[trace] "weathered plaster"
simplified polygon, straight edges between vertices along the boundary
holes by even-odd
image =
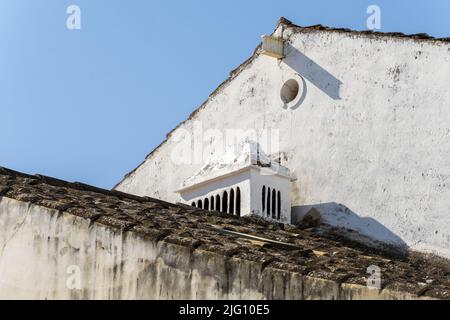
[[[283,163],[298,177],[292,186],[293,212],[301,217],[309,207],[327,203],[342,204],[354,218],[340,224],[352,229],[352,221],[358,220],[359,231],[376,239],[399,245],[407,244],[413,249],[431,252],[450,257],[450,200],[448,196],[450,189],[450,134],[449,115],[450,93],[448,86],[450,78],[450,45],[446,42],[389,36],[319,30],[301,31],[289,27],[284,31],[288,41],[285,58],[280,64],[276,59],[256,54],[233,79],[225,84],[187,121],[183,123],[169,136],[167,141],[154,151],[141,166],[118,185],[117,189],[134,194],[151,196],[176,202],[178,184],[193,175],[203,165],[176,165],[169,160],[176,142],[170,137],[179,130],[193,131],[194,121],[200,121],[205,129],[252,128],[260,132],[268,128],[280,129],[280,147],[288,157]],[[284,110],[280,97],[280,89],[284,82],[298,74],[304,79],[303,97],[299,106]],[[347,217],[332,209],[321,214],[341,217],[343,221]],[[363,228],[365,220],[381,228]]]
[[[415,295],[392,291],[387,296],[360,286],[343,286],[335,281],[314,278],[297,273],[264,266],[262,262],[256,262],[168,243],[162,241],[156,242],[132,232],[127,232],[67,213],[3,197],[0,202],[0,299],[273,299],[370,299],[386,298],[390,299],[419,298]],[[70,279],[79,273],[73,273],[73,266],[79,267],[80,287],[74,288],[67,285]]]

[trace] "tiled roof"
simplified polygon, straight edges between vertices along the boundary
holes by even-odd
[[[71,183],[39,175],[34,176],[24,174],[0,167],[0,196],[57,210],[126,232],[135,232],[150,240],[161,241],[213,252],[230,257],[234,257],[261,262],[266,266],[292,271],[315,277],[365,285],[367,268],[372,265],[377,265],[382,269],[383,287],[432,297],[450,299],[450,263],[445,259],[414,253],[404,256],[389,254],[362,246],[344,239],[335,232],[325,232],[318,228],[303,229],[293,226],[271,223],[255,217],[246,217],[240,218],[216,212],[209,212],[187,206],[173,204],[146,197],[139,197],[115,191],[109,191],[78,183]]]

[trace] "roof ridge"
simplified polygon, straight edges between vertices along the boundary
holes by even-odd
[[[164,204],[174,206],[178,205],[158,199],[146,196],[139,196],[115,190],[110,190],[90,185],[80,182],[71,182],[48,176],[40,174],[32,175],[17,171],[4,167],[0,166],[0,175],[15,177],[20,177],[29,179],[33,179],[52,186],[70,188],[76,190],[83,191],[87,191],[97,193],[109,196],[115,196],[119,198],[124,198],[137,201],[142,203],[145,202],[150,202]]]
[[[283,25],[288,27],[293,28],[299,29],[303,31],[327,31],[349,33],[364,35],[371,35],[383,37],[402,38],[407,38],[415,40],[423,40],[436,41],[450,43],[450,37],[433,37],[426,33],[407,34],[400,32],[385,32],[369,30],[356,30],[348,28],[344,28],[330,27],[325,25],[319,24],[312,25],[306,26],[302,26],[295,24],[289,20],[283,17],[281,17],[278,22],[278,26]]]

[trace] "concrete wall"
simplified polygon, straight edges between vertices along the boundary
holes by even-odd
[[[385,290],[381,293],[359,286],[339,284],[335,282],[307,277],[291,272],[263,267],[261,263],[226,257],[213,253],[161,242],[153,242],[131,233],[126,233],[64,213],[6,198],[0,198],[0,299],[273,299],[363,299],[368,298],[403,299],[418,298],[413,295]]]
[[[174,131],[194,131],[194,123],[200,123],[206,129],[225,130],[229,128],[254,129],[259,132],[269,128],[279,130],[280,148],[287,155],[284,164],[298,177],[292,187],[293,210],[300,216],[311,206],[334,202],[336,208],[345,208],[345,215],[339,211],[321,212],[325,215],[331,215],[337,224],[351,228],[355,221],[360,231],[380,240],[399,245],[406,244],[416,250],[429,251],[450,257],[450,158],[450,125],[448,120],[450,113],[450,44],[440,42],[326,31],[313,31],[294,33],[289,28],[284,33],[289,40],[286,49],[287,56],[281,63],[270,57],[258,56],[206,103],[201,110]],[[171,152],[178,143],[171,137],[147,159],[145,163],[119,185],[117,189],[134,194],[151,196],[171,201],[177,201],[175,191],[181,182],[195,173],[203,164],[178,165],[170,161]],[[286,80],[299,76],[302,82],[302,97],[293,108],[283,109],[279,91]]]

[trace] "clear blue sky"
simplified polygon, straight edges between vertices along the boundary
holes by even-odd
[[[284,16],[299,25],[319,24],[356,29],[366,29],[366,8],[371,4],[380,5],[382,12],[382,31],[396,31],[408,33],[425,32],[438,37],[450,36],[450,0],[409,1],[405,0],[340,1],[302,0],[285,1],[247,0],[234,1],[192,0],[163,1],[139,0],[0,0],[0,165],[30,173],[39,173],[73,181],[80,181],[106,188],[110,188],[144,159],[147,154],[163,140],[166,134],[203,102],[214,89],[227,77],[229,72],[250,56],[260,41],[260,35],[272,32],[279,17]],[[70,31],[66,28],[66,7],[76,3],[81,9],[82,30]]]

